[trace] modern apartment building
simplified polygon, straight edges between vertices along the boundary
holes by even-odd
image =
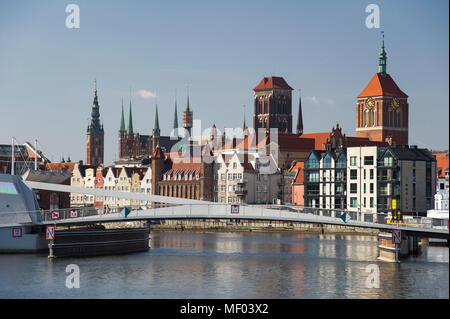
[[[351,147],[347,148],[347,209],[354,220],[373,222],[377,217],[377,161],[379,149],[377,146],[366,146],[362,147]]]
[[[428,209],[432,209],[434,205],[433,197],[436,190],[436,158],[426,149],[420,149],[415,146],[397,146],[387,148],[378,156],[378,213],[383,216],[389,215],[394,211],[400,211],[403,216],[408,215],[425,217]],[[393,199],[395,204],[393,208]]]
[[[347,200],[346,195],[346,177],[347,173],[346,168],[346,150],[342,148],[336,149],[329,149],[325,151],[312,151],[305,164],[304,174],[305,194],[305,205],[309,207],[323,208],[322,215],[329,216],[334,216],[333,212],[328,211],[332,209],[345,209]]]

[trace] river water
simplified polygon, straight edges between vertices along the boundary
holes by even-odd
[[[372,236],[342,235],[310,235],[287,233],[204,233],[182,232],[151,232],[151,249],[147,252],[125,255],[101,257],[48,259],[46,255],[0,255],[0,298],[202,298],[248,298],[252,299],[269,298],[449,298],[449,249],[445,247],[425,247],[422,255],[396,264],[377,261],[377,239]],[[79,288],[66,288],[66,280],[72,272],[66,272],[66,268],[70,263],[79,266]],[[376,270],[379,270],[379,288],[368,286],[367,282],[375,283]]]

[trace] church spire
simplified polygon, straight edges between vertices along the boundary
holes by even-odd
[[[178,129],[178,123],[177,108],[177,104],[176,95],[175,97],[175,104],[174,117],[173,128],[174,130]]]
[[[159,120],[158,113],[158,108],[156,103],[155,118],[153,132],[154,133],[160,134]]]
[[[98,100],[97,91],[97,83],[95,79],[94,99],[92,107],[91,118],[91,122],[88,128],[89,129],[95,131],[101,131],[100,117]]]
[[[189,101],[189,85],[187,85],[187,105],[186,109],[189,111],[190,110]]]
[[[122,108],[121,117],[119,133],[123,133],[126,132],[124,119],[124,115],[123,100],[123,96],[122,98]]]
[[[301,101],[301,97],[300,88],[299,90],[299,107],[298,112],[297,129],[297,135],[300,136],[303,134],[303,127],[302,110]]]
[[[131,87],[130,90],[130,103],[129,118],[128,131],[128,135],[133,136],[134,133],[133,132],[132,114],[131,95]]]
[[[382,46],[381,50],[379,54],[379,69],[378,73],[379,73],[384,77],[386,77],[386,64],[387,58],[384,46],[384,31],[382,31]]]

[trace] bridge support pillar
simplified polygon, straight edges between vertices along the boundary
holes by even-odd
[[[392,262],[400,262],[400,259],[407,258],[412,255],[417,257],[420,253],[420,250],[418,238],[415,236],[402,235],[402,242],[399,244],[394,244],[392,232],[380,232],[378,236],[378,247],[379,251],[378,255],[378,259],[383,261]]]

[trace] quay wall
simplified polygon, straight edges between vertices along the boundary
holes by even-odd
[[[368,229],[350,226],[330,225],[326,225],[292,222],[266,221],[259,221],[235,220],[221,219],[217,220],[189,219],[184,220],[161,220],[159,224],[151,224],[151,230],[156,231],[210,231],[233,232],[259,232],[291,232],[321,234],[351,234],[376,235],[380,232],[376,229]],[[146,222],[142,221],[126,222],[104,224],[105,228],[112,228],[145,227]]]

